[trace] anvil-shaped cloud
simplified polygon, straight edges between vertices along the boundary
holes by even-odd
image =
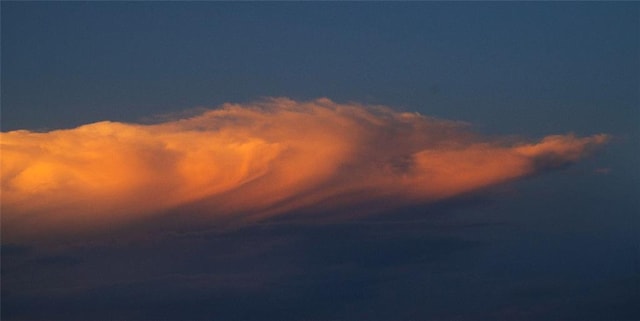
[[[400,113],[386,107],[335,103],[328,99],[301,102],[279,98],[246,105],[228,104],[193,117],[149,125],[101,122],[66,130],[58,130],[42,133],[22,130],[1,133],[2,169],[1,179],[3,232],[5,240],[27,240],[48,235],[61,235],[87,231],[105,231],[134,222],[150,220],[175,208],[197,204],[200,219],[216,222],[232,221],[249,222],[295,211],[302,213],[309,209],[320,212],[361,205],[363,213],[372,211],[365,204],[385,198],[391,206],[437,201],[577,161],[609,138],[603,134],[580,138],[573,135],[549,136],[537,143],[517,142],[485,138],[470,132],[465,124],[431,118],[414,113]]]

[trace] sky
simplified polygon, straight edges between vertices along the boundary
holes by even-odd
[[[632,2],[83,2],[1,2],[1,84],[0,135],[2,248],[1,318],[7,320],[640,320],[640,201],[640,5]]]

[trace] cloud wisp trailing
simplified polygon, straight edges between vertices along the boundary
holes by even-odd
[[[192,117],[148,125],[111,122],[99,122],[71,129],[40,132],[21,130],[1,134],[2,167],[1,178],[3,232],[5,239],[27,240],[48,235],[61,235],[113,229],[130,223],[151,220],[176,208],[197,204],[199,218],[212,222],[236,221],[246,223],[287,213],[311,209],[320,212],[359,205],[363,214],[371,211],[365,204],[385,198],[392,207],[441,200],[578,161],[609,139],[603,134],[579,138],[571,134],[547,136],[538,142],[507,142],[474,134],[462,123],[431,118],[419,114],[398,112],[386,107],[335,103],[328,99],[301,102],[280,98],[246,105],[228,104]]]

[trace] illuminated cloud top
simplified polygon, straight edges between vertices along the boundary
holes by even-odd
[[[5,238],[21,240],[105,230],[135,222],[150,220],[177,207],[197,204],[198,217],[214,224],[226,222],[247,223],[294,211],[302,213],[339,213],[341,208],[359,206],[359,215],[377,211],[366,204],[383,198],[388,207],[437,201],[575,162],[609,139],[603,134],[579,138],[571,134],[547,136],[537,143],[498,138],[488,138],[472,133],[464,123],[435,119],[415,113],[398,112],[387,107],[337,103],[325,98],[304,102],[278,98],[246,105],[228,104],[192,117],[148,125],[107,122],[94,123],[71,129],[46,132],[16,131],[2,133],[2,206]]]

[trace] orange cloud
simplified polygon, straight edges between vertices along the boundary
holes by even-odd
[[[247,105],[228,104],[193,117],[149,125],[101,122],[66,130],[58,130],[42,133],[20,130],[1,134],[1,183],[3,232],[5,239],[28,239],[50,234],[76,233],[80,231],[104,231],[133,222],[151,219],[176,207],[199,203],[207,219],[212,221],[230,219],[250,221],[309,207],[338,208],[362,203],[379,198],[388,198],[398,205],[439,200],[536,173],[541,170],[576,162],[609,138],[603,134],[580,138],[572,135],[549,136],[537,143],[505,143],[471,134],[463,123],[435,119],[412,113],[400,113],[385,107],[335,103],[325,98],[303,103],[286,99],[273,99],[269,101]]]

